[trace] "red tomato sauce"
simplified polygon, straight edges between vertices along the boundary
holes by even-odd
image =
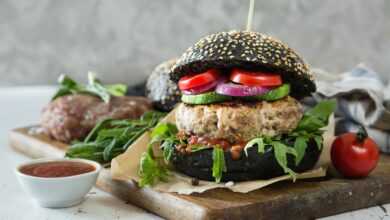
[[[199,144],[203,144],[209,146],[214,146],[212,147],[218,146],[225,150],[229,148],[231,145],[229,142],[223,139],[213,139],[205,137],[191,136],[188,141],[188,142],[190,145]]]
[[[190,145],[203,144],[207,146],[211,146],[214,147],[218,146],[225,150],[230,150],[232,158],[232,159],[236,160],[240,158],[242,150],[243,150],[246,144],[244,141],[234,144],[229,143],[227,140],[221,139],[213,139],[205,137],[191,136],[188,140],[188,144]]]
[[[55,178],[56,177],[64,177],[77,175],[94,171],[95,167],[89,164],[80,162],[60,161],[55,161],[51,162],[46,162],[28,165],[22,166],[19,171],[27,175],[39,177]]]

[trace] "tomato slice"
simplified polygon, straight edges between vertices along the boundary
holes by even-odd
[[[197,74],[193,74],[182,77],[179,81],[178,84],[180,90],[186,90],[191,89],[197,87],[203,86],[212,82],[218,79],[219,77],[219,72],[215,69],[210,69],[205,72]]]
[[[245,85],[252,86],[278,86],[282,84],[282,80],[280,75],[272,73],[267,73],[258,71],[258,72],[242,70],[243,69],[233,69],[230,76],[230,80],[233,82]]]

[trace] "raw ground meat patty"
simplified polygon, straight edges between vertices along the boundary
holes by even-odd
[[[226,139],[233,143],[237,141],[248,141],[259,136],[273,136],[290,132],[295,129],[301,119],[303,114],[303,110],[299,102],[295,99],[291,97],[287,97],[278,101],[270,102],[263,101],[257,102],[243,102],[237,101],[206,105],[190,105],[181,103],[176,112],[176,123],[179,130],[183,130],[186,134],[218,139]]]
[[[50,103],[43,109],[41,117],[41,125],[45,133],[51,137],[57,140],[68,143],[73,140],[79,140],[85,137],[98,121],[108,118],[118,119],[137,118],[141,116],[145,112],[151,109],[151,104],[146,98],[133,96],[112,97],[110,103],[105,103],[97,97],[86,95],[81,95],[77,94],[60,97]]]

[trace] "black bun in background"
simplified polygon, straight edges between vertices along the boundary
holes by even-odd
[[[129,96],[145,96],[145,85],[146,81],[142,82],[138,84],[130,86],[128,86],[128,89],[126,95]]]
[[[168,111],[172,110],[176,103],[180,102],[181,94],[176,82],[172,81],[171,77],[172,71],[171,73],[171,68],[175,63],[176,59],[172,59],[164,62],[157,66],[151,74],[148,79],[146,85],[146,95],[152,102],[154,107],[159,110],[164,111]]]
[[[199,73],[211,68],[218,68],[222,69],[226,68],[237,67],[250,70],[260,70],[276,72],[281,74],[285,82],[290,82],[292,89],[291,96],[299,98],[309,95],[316,90],[314,79],[308,66],[298,54],[284,43],[276,39],[261,33],[244,31],[230,31],[228,32],[220,32],[206,36],[199,40],[195,45],[191,47],[180,57],[172,68],[173,74],[173,80],[178,81],[180,77],[190,73]]]
[[[268,179],[279,176],[284,175],[283,169],[279,165],[276,160],[272,148],[267,148],[264,154],[260,155],[257,151],[257,147],[248,148],[248,156],[247,158],[242,150],[241,154],[241,158],[237,160],[233,160],[229,151],[226,151],[224,155],[227,171],[222,174],[222,182],[235,181],[244,181],[262,179]],[[213,149],[207,149],[184,155],[175,150],[171,160],[175,169],[191,177],[197,178],[201,180],[214,181],[212,174],[212,163],[213,165],[212,155]],[[303,172],[312,169],[317,162],[321,153],[321,152],[316,145],[315,141],[310,140],[305,155],[299,165],[295,166],[294,158],[290,155],[288,155],[288,167],[289,167],[296,172]]]

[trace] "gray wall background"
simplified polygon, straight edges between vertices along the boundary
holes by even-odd
[[[117,82],[121,81],[131,84],[142,81],[159,62],[179,55],[189,46],[206,34],[219,31],[245,28],[248,0],[144,0],[118,0],[114,1],[104,0],[0,0],[0,85],[55,84],[59,73],[68,73],[78,80],[85,80],[87,70],[95,70],[105,82]],[[384,79],[390,79],[390,1],[384,0],[257,0],[254,24],[254,30],[270,34],[286,42],[304,56],[311,66],[320,67],[332,72],[347,71],[360,62],[364,62],[380,73]]]

